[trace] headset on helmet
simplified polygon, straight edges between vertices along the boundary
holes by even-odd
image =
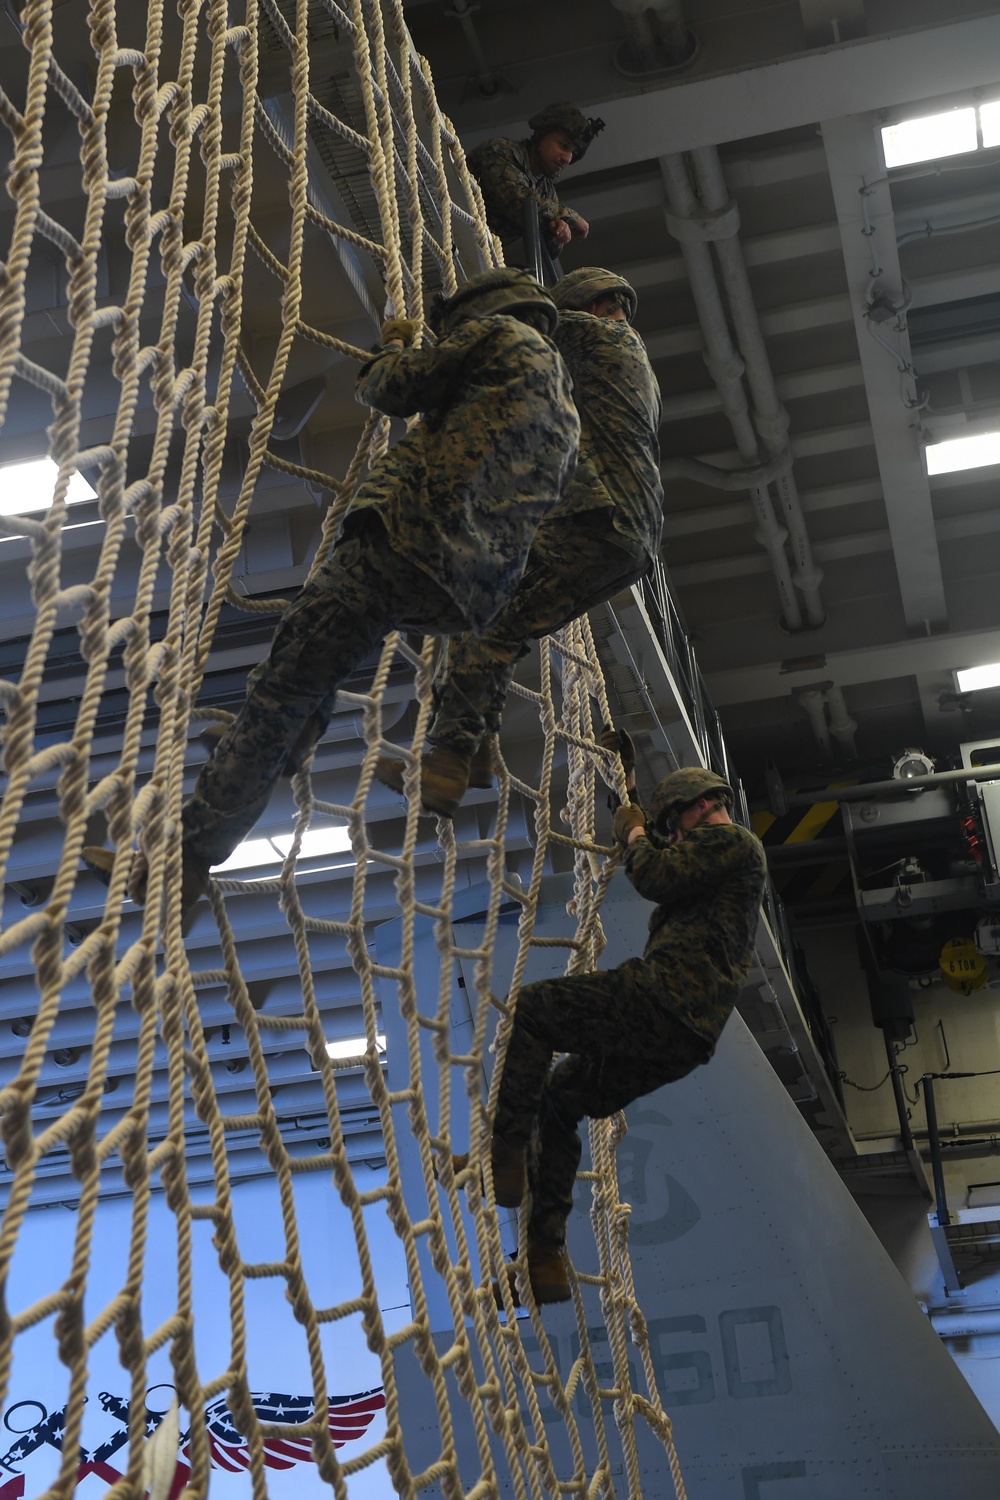
[[[547,105],[529,119],[527,123],[532,131],[532,140],[537,140],[547,134],[557,130],[564,130],[573,140],[575,149],[572,159],[574,163],[580,160],[597,134],[605,128],[605,121],[595,117],[586,117],[576,105],[570,102],[560,102]]]
[[[730,784],[722,777],[713,771],[700,767],[683,767],[671,773],[659,782],[653,793],[650,803],[650,815],[653,826],[661,833],[666,833],[674,815],[683,808],[691,806],[702,797],[717,793],[723,794],[726,800],[731,802],[733,794]]]
[[[436,297],[428,316],[429,326],[438,338],[447,333],[460,322],[469,317],[484,317],[497,312],[517,316],[519,312],[532,311],[534,326],[544,325],[542,331],[553,333],[557,322],[557,311],[550,295],[528,272],[514,267],[498,267],[469,278],[450,298]]]
[[[622,298],[629,324],[633,321],[637,306],[637,294],[629,282],[618,274],[600,267],[581,267],[561,278],[551,289],[552,298],[558,308],[562,309],[586,311],[596,301],[610,294],[616,294]]]

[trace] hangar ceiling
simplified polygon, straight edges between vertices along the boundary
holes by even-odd
[[[966,428],[1000,426],[1000,205],[996,148],[885,172],[878,141],[880,124],[990,99],[1000,94],[1000,19],[990,4],[923,5],[834,0],[779,4],[691,0],[680,8],[698,47],[690,66],[624,77],[627,7],[606,1],[537,5],[481,0],[474,17],[475,35],[499,87],[484,98],[461,6],[418,0],[407,7],[414,39],[431,61],[440,95],[468,144],[489,133],[521,135],[525,116],[549,98],[571,97],[608,124],[581,164],[565,172],[559,191],[591,222],[590,238],[567,248],[563,264],[605,263],[633,279],[640,292],[639,327],[647,341],[665,397],[662,443],[667,475],[676,456],[739,468],[741,453],[711,374],[684,248],[667,224],[680,152],[696,188],[716,147],[724,180],[710,211],[735,203],[743,261],[780,407],[787,411],[792,470],[813,562],[821,571],[822,624],[783,628],[773,570],[750,494],[714,489],[686,477],[667,477],[664,557],[738,766],[753,783],[769,755],[791,774],[824,764],[798,690],[830,681],[843,690],[861,761],[884,761],[907,743],[944,755],[963,739],[993,732],[1000,698],[987,691],[956,704],[952,669],[1000,657],[998,467],[927,479],[922,445]],[[872,297],[882,300],[871,321],[863,314]]]

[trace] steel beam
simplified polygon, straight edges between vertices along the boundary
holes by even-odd
[[[783,401],[825,394],[858,387],[864,383],[860,363],[852,362],[804,370],[778,377],[775,383],[779,396]],[[713,387],[663,398],[662,422],[686,421],[695,416],[718,413],[723,410],[722,399],[717,389]]]
[[[1000,655],[1000,631],[992,629],[893,641],[880,645],[825,653],[821,674],[815,663],[788,671],[788,663],[774,661],[706,674],[708,691],[716,707],[787,696],[795,685],[816,681],[818,675],[830,678],[843,687],[859,683],[875,682],[920,673],[963,669],[996,661]]]
[[[916,631],[947,628],[947,609],[929,485],[920,444],[918,413],[903,401],[915,402],[913,383],[900,368],[911,360],[906,330],[891,335],[899,344],[899,362],[874,338],[866,316],[869,297],[882,290],[902,306],[903,290],[889,187],[876,148],[877,117],[867,114],[824,120],[822,131],[841,236],[853,315],[906,625]],[[876,262],[882,274],[874,276]]]
[[[886,108],[996,84],[996,59],[1000,52],[1000,11],[979,17],[876,36],[765,61],[756,58],[752,65],[672,82],[658,89],[644,82],[642,93],[625,98],[610,92],[599,103],[587,98],[588,111],[604,119],[608,128],[588,150],[587,167],[598,171],[654,157],[801,127],[822,120]],[[507,135],[517,138],[523,131],[523,113],[512,119],[462,133],[467,148],[488,136]],[[552,60],[538,60],[546,79],[523,76],[517,81],[523,98],[541,97],[549,86]]]
[[[865,15],[864,0],[800,0],[800,9],[807,41],[810,46],[823,47],[864,36],[867,30]]]
[[[746,501],[735,501],[729,503],[667,513],[664,518],[663,534],[665,539],[752,524],[754,518],[751,505]],[[808,514],[851,507],[857,505],[880,502],[883,496],[879,480],[869,480],[805,491],[801,495],[803,511]]]

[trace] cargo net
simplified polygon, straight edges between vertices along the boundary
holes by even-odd
[[[331,496],[317,556],[329,549],[358,478],[388,444],[388,422],[370,416],[348,470],[339,476],[277,454],[273,431],[293,352],[305,341],[352,360],[365,352],[309,322],[309,236],[327,236],[362,307],[422,317],[425,292],[499,260],[454,131],[438,109],[427,64],[412,49],[398,0],[246,0],[180,0],[179,6],[27,2],[18,12],[24,51],[0,95],[12,209],[0,284],[0,413],[40,409],[54,471],[49,509],[0,517],[0,533],[28,550],[34,624],[12,679],[0,681],[5,717],[0,857],[7,881],[39,795],[56,800],[61,840],[42,899],[23,916],[9,898],[0,961],[31,957],[37,1005],[0,1099],[6,1153],[1,1378],[5,1403],[23,1340],[44,1334],[66,1398],[50,1443],[61,1455],[48,1494],[69,1495],[77,1484],[89,1369],[112,1344],[127,1392],[114,1495],[177,1494],[147,1403],[155,1360],[165,1358],[182,1414],[185,1494],[206,1496],[220,1451],[207,1418],[224,1403],[256,1497],[265,1496],[268,1445],[308,1445],[323,1481],[344,1498],[361,1472],[383,1463],[400,1495],[605,1495],[642,1493],[637,1441],[643,1425],[664,1445],[678,1496],[684,1490],[632,1282],[613,1151],[622,1120],[592,1125],[594,1259],[572,1279],[580,1355],[561,1372],[535,1307],[528,1326],[496,1310],[490,1284],[505,1263],[489,1171],[485,1056],[496,1032],[495,1094],[511,1011],[490,986],[500,910],[520,907],[513,997],[534,951],[539,885],[556,849],[576,873],[568,970],[592,968],[603,946],[599,908],[613,864],[594,838],[595,793],[606,783],[624,794],[620,762],[595,744],[595,723],[611,718],[586,619],[542,645],[539,687],[515,690],[537,708],[538,785],[516,778],[498,757],[499,795],[488,836],[464,842],[440,822],[434,894],[414,883],[419,811],[411,795],[401,848],[375,848],[366,821],[387,680],[408,662],[419,707],[408,775],[412,793],[428,717],[433,651],[390,636],[366,691],[343,695],[365,727],[355,796],[348,806],[316,799],[308,769],[293,780],[298,821],[278,878],[216,878],[210,897],[222,958],[218,970],[191,971],[181,923],[179,821],[189,731],[223,607],[277,612],[284,601],[246,598],[233,588],[251,501],[267,467]],[[338,1097],[344,1075],[328,1054],[310,946],[332,938],[346,945],[357,977],[365,1031],[364,1081],[384,1139],[384,1178],[355,1180]],[[253,1392],[269,1382],[247,1356],[249,1289],[270,1280],[291,1304],[312,1382],[308,1421],[268,1420]],[[293,1014],[260,1014],[251,1000],[229,914],[238,900],[264,892],[284,909],[302,1002]],[[380,1366],[387,1424],[380,1440],[339,1459],[328,1393],[351,1382],[328,1367],[320,1332],[353,1323]],[[11,1305],[15,1272],[46,1168],[63,1159],[74,1205],[69,1274],[31,1305]],[[293,1187],[303,1172],[325,1176],[339,1235],[329,1254],[357,1256],[357,1296],[317,1306],[307,1280]],[[330,1143],[306,1156],[289,1151],[273,1101],[269,1039],[296,1033],[311,1056]],[[284,1256],[267,1264],[244,1258],[231,1189],[229,1143],[248,1132],[258,1140],[279,1202]],[[349,912],[343,921],[306,912],[296,863],[314,816],[346,823],[356,864]],[[235,1115],[215,1088],[198,992],[217,987],[245,1040],[257,1107]],[[194,1310],[192,1243],[209,1229],[228,1298],[228,1359],[207,1369]],[[59,620],[76,624],[82,688],[70,733],[52,738],[39,715]],[[89,1007],[88,1067],[61,1107],[41,1088],[61,1015],[82,984]],[[118,855],[101,915],[66,944],[82,849],[99,814]],[[378,1216],[405,1258],[410,1316],[391,1332],[380,1311],[371,1240]],[[458,949],[452,919],[459,860],[478,851],[489,880],[480,946]],[[112,1175],[125,1206],[121,1284],[94,1303],[102,1188]],[[374,961],[366,918],[366,882],[394,871],[402,951],[392,966]],[[411,1464],[396,1372],[405,1357],[423,1372],[422,1412],[435,1434],[432,1462]],[[47,264],[62,291],[65,333],[59,341],[31,339],[30,277]],[[73,488],[82,472],[94,482],[95,570],[82,582],[71,546]],[[248,340],[248,267],[270,273],[275,326],[270,342]],[[505,831],[514,805],[528,806],[535,833],[523,883],[505,865]],[[223,458],[237,397],[249,419],[236,503],[224,504]],[[151,1272],[176,1245],[176,1303],[166,1319],[144,1322]],[[456,1051],[448,1014],[460,961],[474,968],[471,1038]],[[441,966],[436,994],[417,993],[413,937],[418,921],[432,924]],[[113,765],[92,754],[103,701],[124,686],[126,698]],[[383,1068],[378,1009],[388,996],[405,1021],[409,1047]],[[610,1384],[592,1356],[585,1305],[598,1288],[612,1354]],[[131,853],[140,840],[150,859],[149,899],[141,915],[125,903]],[[256,183],[288,181],[282,222],[255,223]],[[193,1194],[186,1151],[194,1126],[209,1143],[210,1189]],[[163,1189],[174,1232],[170,1246],[148,1243],[153,1193]],[[71,207],[61,215],[45,193],[48,165],[76,179]],[[403,1149],[419,1156],[421,1207],[410,1210],[400,1187]],[[127,1047],[131,1105],[110,1115],[105,1096]],[[317,151],[341,189],[342,220],[312,182]],[[91,382],[114,380],[114,411],[101,426],[87,401]],[[115,615],[127,541],[138,555],[133,603]],[[153,1129],[153,1073],[165,1067],[167,1101]],[[432,1338],[428,1279],[449,1315]],[[452,1145],[472,1152],[461,1188],[450,1165]],[[341,60],[332,82],[313,65],[326,46]],[[140,753],[152,714],[156,727],[152,770]],[[629,1343],[638,1346],[641,1390],[630,1384]],[[437,1077],[420,1060],[425,1036],[432,1036]],[[365,265],[377,267],[382,305],[374,304]],[[150,620],[165,599],[165,629],[157,639]],[[476,1456],[459,1464],[458,1430]]]

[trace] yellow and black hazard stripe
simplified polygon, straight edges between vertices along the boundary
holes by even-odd
[[[789,905],[853,895],[853,887],[846,853],[841,843],[842,831],[841,802],[831,800],[814,803],[804,810],[796,808],[779,817],[765,810],[753,813],[754,829],[769,853],[775,856],[769,862],[774,883],[783,900]],[[816,843],[816,858],[786,859],[774,851]],[[838,848],[824,861],[822,847],[824,840],[836,840]],[[835,787],[857,784],[853,779],[830,784]]]

